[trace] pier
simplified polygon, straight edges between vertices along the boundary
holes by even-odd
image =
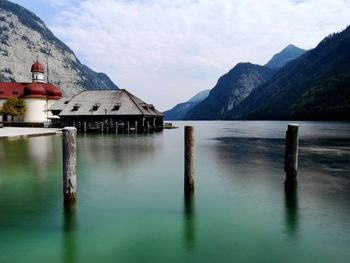
[[[146,133],[151,133],[158,132],[163,130],[163,126],[158,124],[157,126],[154,121],[151,126],[148,121],[144,125],[140,122],[136,121],[124,122],[117,122],[109,121],[101,122],[81,121],[76,122],[72,122],[70,126],[76,128],[78,133],[107,133],[122,134],[137,133],[141,134]]]

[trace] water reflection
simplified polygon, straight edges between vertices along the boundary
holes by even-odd
[[[66,202],[64,205],[63,231],[63,261],[66,262],[77,262],[77,246],[76,235],[77,221],[76,206],[76,202]]]
[[[288,232],[291,236],[293,236],[297,233],[298,229],[298,220],[299,222],[298,207],[297,186],[297,182],[286,182],[284,186],[285,198],[285,217],[286,225]]]
[[[3,224],[12,224],[19,225],[30,218],[31,222],[41,218],[50,213],[49,211],[53,210],[53,205],[52,198],[55,194],[58,182],[61,182],[61,176],[57,181],[55,176],[61,173],[61,141],[59,136],[41,136],[39,137],[31,137],[26,139],[12,140],[0,139],[0,184],[1,188],[0,195],[0,200],[5,200],[4,203],[8,208],[10,212],[4,212],[0,219],[0,228],[4,226]]]
[[[218,142],[214,145],[215,149],[215,155],[209,157],[211,158],[215,158],[217,163],[220,164],[219,168],[225,171],[217,174],[220,176],[229,177],[232,182],[236,185],[238,184],[251,187],[252,184],[261,186],[265,185],[269,185],[273,187],[279,187],[279,184],[285,176],[280,177],[280,172],[283,171],[284,157],[284,142],[282,139],[260,138],[250,138],[223,137],[214,139]]]
[[[25,166],[30,169],[34,169],[36,175],[44,177],[48,175],[50,169],[49,165],[57,163],[57,153],[60,152],[60,142],[56,136],[42,136],[38,137],[32,137],[27,139],[15,140],[16,141],[4,140],[0,141],[0,166],[5,168],[4,172],[10,172],[14,170],[19,167],[18,163],[20,159],[21,165],[20,167]]]
[[[277,138],[255,138],[233,137],[218,137],[220,138],[215,138],[219,143],[215,145],[216,150],[219,155],[220,159],[224,158],[227,159],[234,159],[236,163],[245,163],[249,162],[259,164],[265,164],[265,166],[277,166],[273,164],[278,163],[279,168],[284,162],[284,140]]]
[[[184,236],[187,247],[191,250],[194,248],[195,242],[195,219],[194,215],[195,211],[195,200],[194,191],[185,191],[184,198]]]
[[[54,142],[58,140],[55,136],[45,136],[41,137],[35,137],[31,138],[27,141],[28,143],[28,154],[31,164],[34,166],[38,176],[47,176],[48,174],[48,166],[53,159],[54,161],[54,153],[55,155],[54,147],[55,147],[59,146]]]
[[[118,167],[118,169],[123,168],[129,168],[137,163],[138,164],[142,165],[142,162],[148,162],[150,158],[156,157],[160,147],[157,143],[157,138],[161,138],[159,134],[152,134],[147,136],[136,134],[130,135],[119,135],[117,136],[113,134],[97,135],[78,135],[78,153],[80,153],[80,159],[89,161],[93,160],[97,164],[101,163]]]

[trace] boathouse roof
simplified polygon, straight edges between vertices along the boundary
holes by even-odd
[[[152,104],[148,104],[143,101],[124,89],[118,90],[95,90],[83,91],[71,98],[62,98],[50,107],[49,111],[61,111],[58,116],[81,116],[100,115],[98,116],[107,115],[142,115],[146,117],[157,117],[162,116],[162,113],[155,109],[155,108]]]

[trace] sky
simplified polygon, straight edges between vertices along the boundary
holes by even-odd
[[[96,71],[106,73],[119,88],[127,89],[145,101],[153,104],[161,111],[171,108],[178,103],[186,101],[200,91],[213,88],[219,77],[226,73],[239,62],[250,62],[263,65],[274,55],[290,44],[306,49],[314,48],[322,39],[331,33],[343,30],[350,24],[350,0],[198,0],[12,0],[33,12],[43,20],[50,30],[73,50],[80,61]]]

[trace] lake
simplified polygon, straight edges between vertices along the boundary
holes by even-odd
[[[76,208],[64,209],[62,193],[62,152],[60,136],[33,137],[21,140],[0,140],[0,262],[312,262],[350,262],[350,122],[300,122],[300,140],[298,186],[294,191],[286,191],[284,185],[284,138],[288,122],[231,121],[227,122],[174,122],[180,128],[147,135],[92,135],[78,135],[78,199]],[[194,125],[196,138],[196,187],[194,196],[185,199],[183,193],[183,125]]]

